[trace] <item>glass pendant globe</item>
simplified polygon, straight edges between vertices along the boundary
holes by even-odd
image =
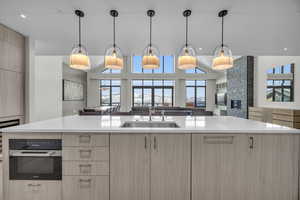
[[[88,56],[87,52],[84,46],[80,45],[77,45],[72,51],[70,55],[69,63],[70,67],[74,69],[85,70],[89,70],[90,68],[90,60]]]
[[[143,54],[142,63],[142,67],[145,69],[156,69],[160,67],[159,52],[158,48],[152,45],[149,45],[144,49]]]
[[[121,51],[120,48],[115,45],[113,45],[108,48],[107,49],[105,53],[105,60],[104,64],[105,68],[110,69],[115,69],[119,70],[123,69],[124,64],[123,60],[123,56]]]
[[[194,48],[192,46],[188,45],[189,46],[184,45],[180,50],[179,55],[178,53],[177,65],[178,69],[185,70],[196,68],[198,65],[198,61],[196,56],[196,52]]]
[[[215,70],[225,70],[230,68],[233,67],[233,62],[234,60],[232,56],[232,53],[228,46],[224,45],[223,46],[219,46],[215,49],[214,54],[214,56],[212,64],[212,69]]]

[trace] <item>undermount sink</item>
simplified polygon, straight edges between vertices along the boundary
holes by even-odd
[[[128,122],[124,122],[121,126],[121,128],[179,128],[179,125],[177,123],[173,122],[169,122],[153,121],[130,121]]]

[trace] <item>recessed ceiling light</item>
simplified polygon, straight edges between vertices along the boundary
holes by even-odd
[[[200,47],[199,49],[200,51],[204,49]]]
[[[289,49],[287,48],[283,48],[284,51],[287,51]]]
[[[24,19],[26,19],[28,17],[24,14],[20,14],[20,17]]]

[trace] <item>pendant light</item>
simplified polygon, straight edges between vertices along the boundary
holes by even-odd
[[[70,67],[75,69],[86,70],[90,69],[90,61],[85,48],[81,43],[81,18],[85,17],[84,16],[84,12],[80,10],[75,10],[75,15],[78,16],[79,22],[79,36],[78,45],[75,46],[72,51],[70,57]]]
[[[232,53],[228,46],[224,45],[223,41],[224,37],[224,18],[228,13],[228,11],[227,10],[223,10],[219,12],[218,16],[221,18],[222,18],[222,41],[221,46],[219,46],[215,49],[214,53],[214,57],[212,65],[212,69],[217,70],[225,70],[230,68],[233,67],[233,60]]]
[[[155,11],[153,10],[148,10],[147,13],[148,18],[149,16],[150,22],[150,42],[148,46],[144,49],[142,61],[142,67],[145,69],[156,69],[160,67],[159,55],[159,51],[152,43],[152,18],[155,14]]]
[[[115,69],[119,70],[123,68],[123,56],[121,51],[119,47],[116,46],[115,41],[115,20],[117,16],[118,18],[118,11],[114,10],[112,10],[111,9],[110,14],[113,18],[113,45],[108,48],[105,53],[105,68],[110,69]]]
[[[177,63],[177,67],[182,70],[186,70],[196,68],[198,64],[198,62],[196,56],[196,52],[194,49],[191,45],[188,45],[188,18],[191,14],[192,13],[191,10],[185,10],[183,13],[183,15],[186,19],[186,27],[185,40],[185,44],[180,50],[178,57]]]

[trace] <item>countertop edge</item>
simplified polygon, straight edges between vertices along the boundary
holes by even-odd
[[[171,133],[178,134],[182,133],[183,134],[299,134],[300,136],[300,130],[245,130],[196,130],[182,129],[178,130],[174,129],[163,129],[165,130],[158,129],[160,130],[152,129],[134,129],[130,128],[131,129],[112,129],[92,130],[88,130],[84,129],[80,130],[68,129],[61,130],[57,129],[35,129],[31,130],[25,129],[24,130],[20,129],[15,129],[3,130],[3,133],[42,133],[70,133],[68,134],[77,133],[85,133],[112,134],[116,134],[120,133],[127,134],[146,134],[144,133],[152,134],[150,133],[157,134],[162,134],[166,133],[170,134]]]

